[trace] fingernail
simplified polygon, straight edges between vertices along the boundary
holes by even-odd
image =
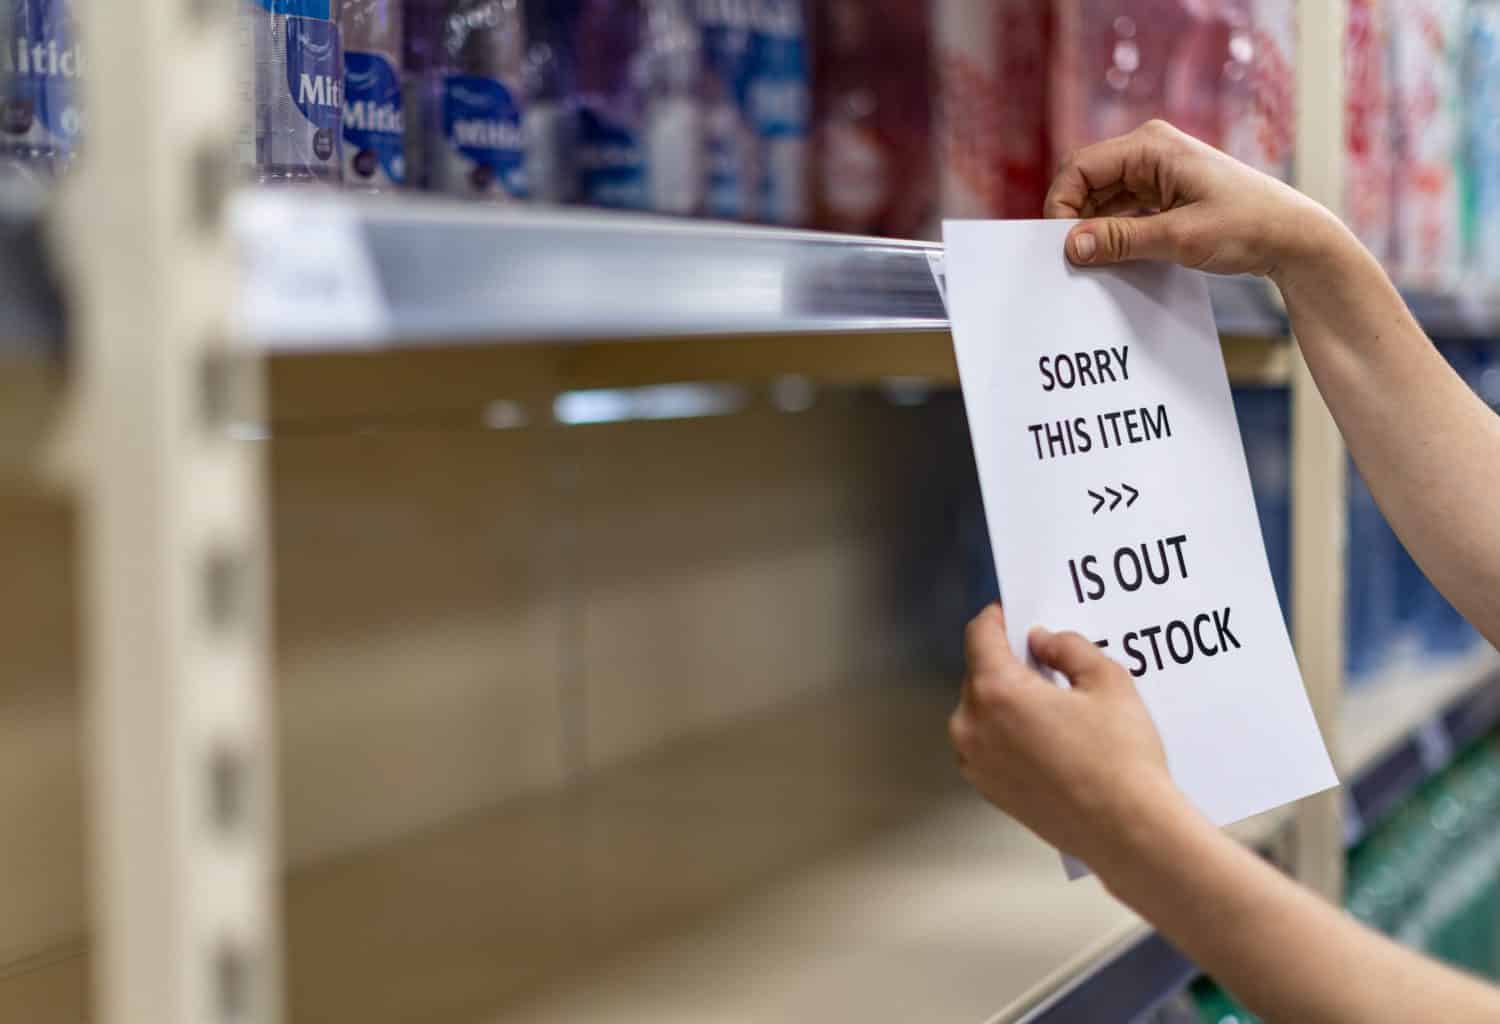
[[[1049,639],[1051,635],[1050,631],[1043,627],[1037,626],[1032,629],[1030,635],[1031,642],[1044,642]]]
[[[1073,242],[1073,250],[1075,261],[1081,263],[1088,263],[1093,259],[1097,250],[1097,242],[1092,233],[1085,231],[1075,235]]]

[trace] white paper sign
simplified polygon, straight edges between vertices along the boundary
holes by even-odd
[[[1110,270],[1075,270],[1063,257],[1069,223],[952,221],[945,224],[947,295],[962,384],[1012,646],[1022,652],[1032,626],[1081,631],[1132,673],[1163,738],[1174,780],[1208,817],[1222,826],[1338,784],[1310,707],[1273,589],[1204,275],[1163,264],[1137,264]]]

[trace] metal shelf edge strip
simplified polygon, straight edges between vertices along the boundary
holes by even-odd
[[[1200,974],[1199,969],[1158,932],[1149,932],[1113,959],[1099,965],[1086,975],[1022,1018],[1018,1024],[1090,1024],[1105,1020],[1137,1020],[1177,994]]]
[[[937,243],[870,238],[572,208],[492,208],[422,197],[370,199],[289,190],[248,192],[235,200],[243,251],[257,255],[246,260],[246,294],[257,297],[256,323],[246,328],[252,343],[276,350],[367,348],[439,344],[751,334],[813,335],[827,332],[946,331],[950,322],[929,261],[944,250]],[[1210,289],[1220,327],[1224,334],[1280,338],[1286,334],[1285,319],[1264,281],[1252,278],[1211,278]],[[381,308],[348,319],[347,336],[320,341],[301,328],[309,278],[322,279],[325,290],[354,294]],[[286,314],[266,310],[280,288],[288,289]],[[308,224],[325,224],[320,245],[307,243]],[[368,266],[372,282],[353,271],[341,282],[340,266]]]
[[[1490,672],[1472,688],[1434,716],[1416,727],[1397,745],[1347,785],[1359,827],[1347,830],[1348,845],[1356,843],[1421,785],[1448,767],[1454,757],[1500,725],[1500,672]]]

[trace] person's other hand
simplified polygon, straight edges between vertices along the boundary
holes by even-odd
[[[966,628],[965,643],[968,668],[959,705],[950,718],[949,732],[963,775],[984,797],[1063,852],[1074,855],[1098,871],[1132,852],[1136,842],[1147,841],[1151,823],[1162,810],[1187,809],[1187,802],[1171,780],[1160,736],[1127,671],[1080,634],[1033,631],[1029,645],[1037,662],[1065,675],[1074,688],[1059,688],[1026,665],[1009,647],[1002,608],[996,603],[986,608]]]
[[[1064,160],[1045,202],[1045,217],[1083,219],[1068,235],[1067,257],[1083,267],[1146,259],[1163,260],[1218,274],[1250,273],[1269,277],[1314,254],[1341,225],[1327,210],[1284,183],[1251,168],[1162,121],[1151,121],[1130,133],[1080,149]]]

